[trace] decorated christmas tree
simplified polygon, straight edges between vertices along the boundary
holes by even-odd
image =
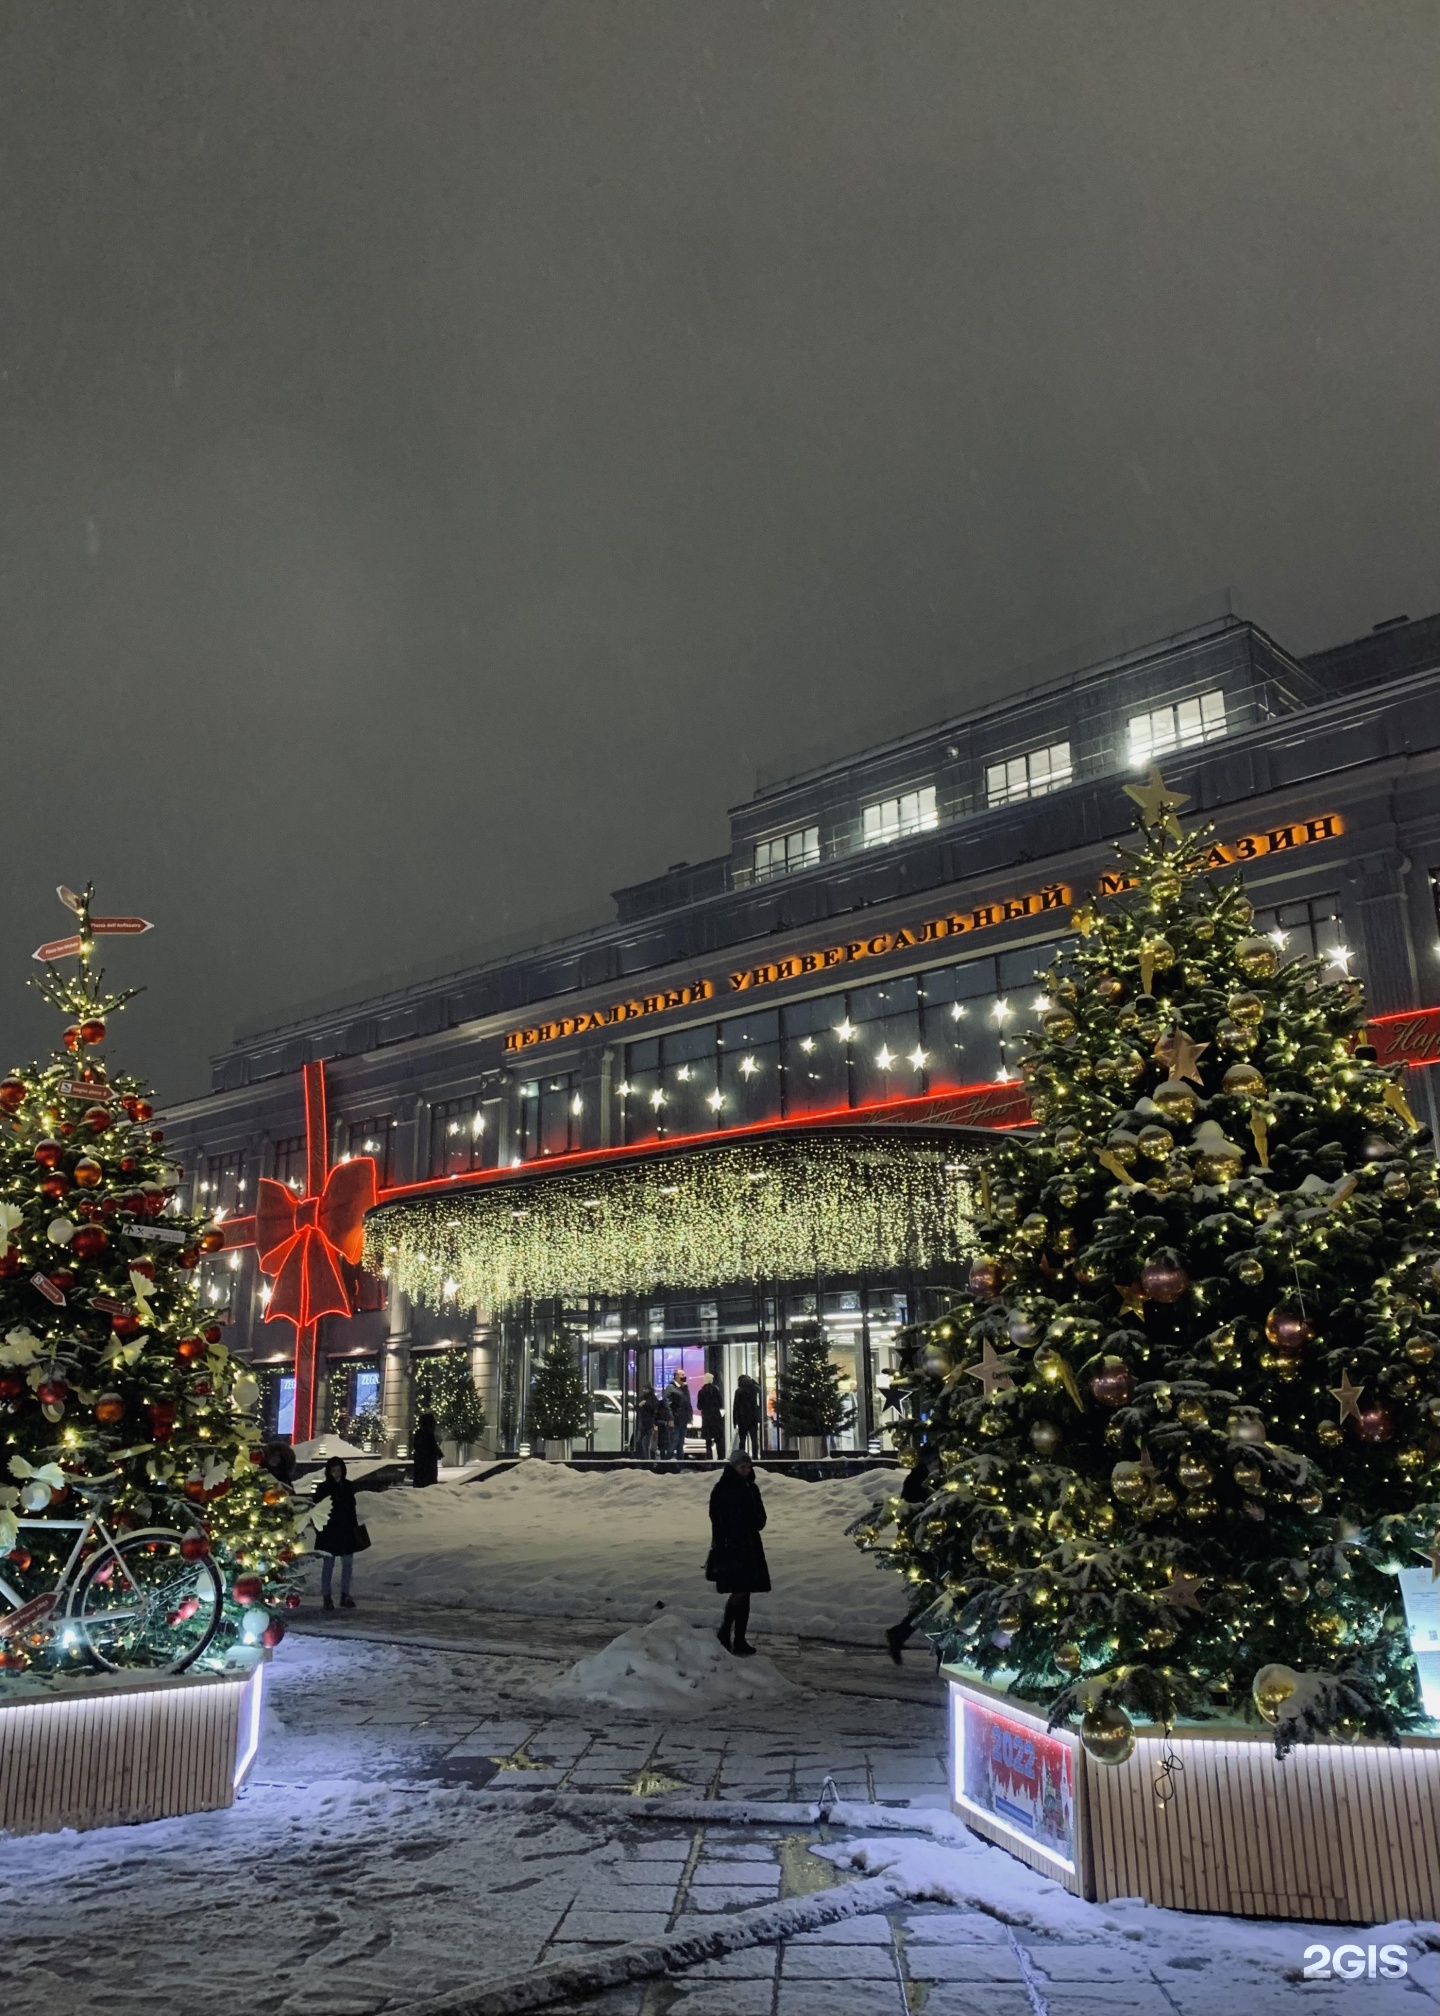
[[[839,1372],[831,1358],[827,1341],[818,1323],[794,1327],[789,1336],[784,1370],[778,1382],[776,1417],[782,1429],[793,1437],[822,1438],[838,1433],[848,1420],[849,1410],[839,1382]]]
[[[1421,1706],[1395,1573],[1427,1560],[1440,1575],[1440,1211],[1433,1146],[1408,1105],[1398,1069],[1383,1068],[1364,1039],[1362,990],[1337,970],[1258,933],[1241,883],[1211,877],[1211,833],[1182,831],[1177,798],[1154,771],[1136,799],[1140,842],[1122,853],[1126,893],[1074,913],[1075,941],[1047,976],[1024,1070],[1036,1127],[990,1148],[976,1171],[985,1244],[949,1314],[907,1334],[899,1444],[930,1481],[927,1499],[860,1537],[909,1577],[924,1626],[944,1655],[1064,1717],[1078,1714],[1092,1755],[1120,1762],[1134,1744],[1133,1721],[1260,1715],[1275,1725],[1279,1749],[1322,1732],[1392,1736],[1418,1720]]]
[[[66,1019],[62,1043],[51,1061],[15,1071],[0,1083],[0,1669],[165,1668],[222,1660],[236,1641],[275,1643],[284,1630],[276,1611],[295,1601],[295,1515],[290,1493],[259,1465],[256,1382],[231,1357],[197,1300],[194,1271],[221,1236],[175,1208],[181,1172],[168,1162],[145,1087],[106,1064],[110,1024],[132,994],[107,992],[93,961],[95,931],[120,920],[91,919],[89,890],[60,892],[79,922],[75,937],[44,948],[40,992]],[[89,1513],[97,1516],[66,1579],[62,1572]]]
[[[478,1441],[486,1426],[487,1418],[483,1402],[474,1382],[468,1350],[456,1349],[424,1358],[417,1367],[415,1381],[416,1412],[428,1410],[435,1414],[441,1435],[462,1444]]]
[[[545,1352],[534,1375],[530,1397],[529,1427],[532,1435],[543,1441],[567,1441],[584,1432],[590,1420],[590,1403],[576,1353],[568,1339],[561,1335]]]

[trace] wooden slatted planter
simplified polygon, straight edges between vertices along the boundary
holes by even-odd
[[[951,1690],[951,1807],[976,1832],[1092,1902],[1136,1896],[1159,1907],[1356,1925],[1435,1916],[1440,1905],[1440,1737],[1412,1737],[1399,1745],[1330,1742],[1301,1746],[1278,1762],[1268,1732],[1243,1725],[1190,1725],[1169,1741],[1178,1770],[1173,1797],[1161,1804],[1154,1789],[1164,1747],[1163,1731],[1141,1725],[1132,1757],[1120,1766],[1091,1761],[1073,1730],[1047,1731],[1044,1715],[956,1669],[946,1668]]]
[[[133,1823],[230,1806],[258,1749],[264,1660],[236,1673],[165,1676],[97,1676],[43,1690],[18,1690],[0,1701],[0,1833],[23,1834]]]

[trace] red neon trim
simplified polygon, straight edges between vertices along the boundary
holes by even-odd
[[[1367,1020],[1365,1034],[1377,1050],[1381,1062],[1386,1065],[1402,1064],[1411,1069],[1440,1062],[1440,1006],[1392,1012]]]
[[[882,1101],[859,1107],[838,1107],[814,1113],[696,1134],[659,1137],[648,1141],[536,1158],[518,1165],[434,1178],[381,1190],[377,1202],[381,1205],[439,1190],[454,1190],[534,1175],[543,1171],[668,1151],[672,1148],[705,1145],[721,1146],[747,1137],[807,1129],[837,1121],[869,1120],[872,1124],[882,1116],[1012,1089],[1021,1103],[1025,1096],[1020,1080],[984,1081],[950,1091],[917,1095],[905,1099]],[[987,1131],[1005,1131],[1030,1124],[1029,1116],[1017,1114],[1015,1119],[992,1124]],[[976,1124],[936,1117],[936,1126]]]
[[[328,1171],[328,1147],[324,1064],[312,1061],[303,1067],[307,1147],[307,1195],[318,1199],[323,1192]]]

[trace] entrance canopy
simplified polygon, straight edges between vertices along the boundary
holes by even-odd
[[[388,1273],[404,1292],[429,1306],[455,1305],[493,1310],[525,1300],[580,1295],[625,1295],[749,1280],[794,1281],[825,1275],[920,1273],[958,1264],[975,1246],[967,1165],[975,1149],[991,1138],[985,1130],[899,1128],[796,1131],[780,1136],[615,1157],[601,1155],[548,1172],[542,1165],[476,1183],[433,1188],[384,1202],[366,1218],[365,1265]]]

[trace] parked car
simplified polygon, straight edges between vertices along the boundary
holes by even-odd
[[[621,1454],[623,1449],[623,1396],[619,1391],[598,1388],[591,1395],[593,1406],[593,1435],[591,1447],[596,1454]]]

